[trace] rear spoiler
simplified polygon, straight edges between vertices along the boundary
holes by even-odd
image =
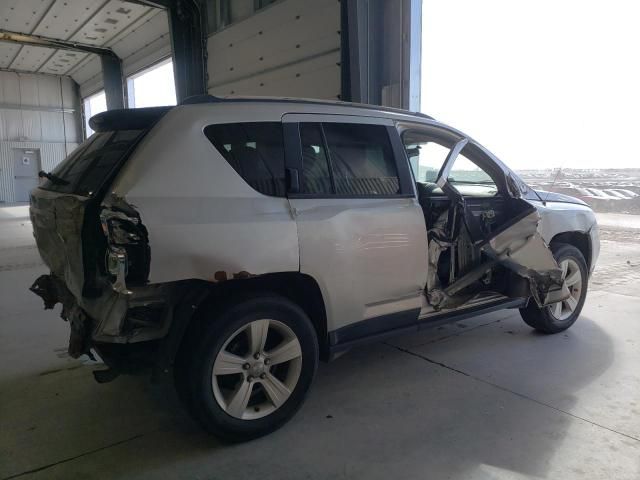
[[[101,132],[119,130],[146,130],[152,126],[170,110],[173,106],[163,106],[161,107],[133,108],[134,109],[118,109],[106,111],[98,114],[90,118],[89,125],[95,132]]]

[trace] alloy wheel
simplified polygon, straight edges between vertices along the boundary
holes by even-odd
[[[566,299],[549,306],[549,313],[557,320],[563,321],[567,319],[573,314],[579,303],[582,290],[582,275],[578,263],[570,257],[559,262],[559,265],[562,271],[562,276],[571,295]]]
[[[214,362],[212,374],[212,387],[215,399],[221,408],[229,415],[237,419],[250,420],[261,418],[271,414],[285,403],[297,385],[300,375],[302,363],[302,350],[299,340],[291,328],[279,321],[271,319],[259,319],[251,322],[237,330],[228,338],[218,353]]]

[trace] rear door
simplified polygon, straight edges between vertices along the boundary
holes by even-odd
[[[326,304],[331,342],[337,343],[415,322],[420,309],[427,268],[427,241],[425,224],[421,209],[417,201],[409,167],[399,136],[391,121],[387,119],[338,115],[307,115],[292,114],[283,116],[290,190],[289,200],[297,224],[300,250],[300,270],[316,279],[320,285]]]

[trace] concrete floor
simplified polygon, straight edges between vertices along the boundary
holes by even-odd
[[[353,351],[329,365],[322,365],[307,403],[290,423],[274,434],[245,445],[226,446],[207,436],[185,415],[170,387],[152,386],[143,378],[121,377],[111,384],[97,385],[92,377],[93,362],[66,357],[67,325],[50,311],[43,311],[40,299],[26,290],[34,278],[46,271],[35,250],[24,208],[0,209],[0,479],[140,478],[165,479],[323,479],[327,478],[412,479],[527,479],[640,479],[640,237],[638,230],[621,235],[609,231],[603,244],[602,255],[583,314],[576,325],[564,334],[545,336],[532,332],[514,311],[504,311]]]

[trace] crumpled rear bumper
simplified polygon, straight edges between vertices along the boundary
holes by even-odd
[[[79,299],[75,297],[60,278],[52,274],[39,276],[29,289],[43,299],[45,309],[51,309],[58,303],[62,303],[61,318],[70,323],[71,330],[69,346],[69,353],[74,359],[83,354],[90,354],[90,348],[97,343],[113,343],[122,344],[135,343],[162,338],[168,331],[170,320],[170,311],[169,304],[172,299],[172,289],[166,284],[136,288],[125,295],[107,287],[100,297],[88,299],[83,297]]]
[[[62,309],[60,315],[64,320],[69,322],[71,330],[68,351],[69,355],[73,358],[77,358],[83,354],[87,354],[91,357],[90,348],[90,333],[92,329],[92,321],[77,303],[75,298],[62,281],[53,275],[43,275],[38,277],[30,288],[30,290],[42,298],[44,302],[45,309],[53,309],[57,303],[62,303]]]

